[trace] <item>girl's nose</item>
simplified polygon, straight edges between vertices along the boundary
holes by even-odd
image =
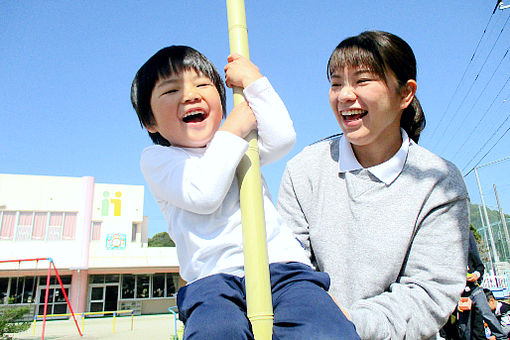
[[[352,101],[356,100],[356,95],[354,92],[353,88],[350,86],[344,86],[339,93],[338,98],[340,102],[345,102]]]

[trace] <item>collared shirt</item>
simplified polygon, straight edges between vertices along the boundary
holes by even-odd
[[[402,145],[395,155],[394,155],[388,160],[380,164],[367,168],[366,168],[369,172],[387,185],[390,185],[399,175],[402,171],[407,157],[410,141],[408,136],[405,130],[401,129],[402,139]],[[346,138],[342,136],[339,149],[339,169],[341,173],[356,170],[363,169],[363,166],[358,161],[355,156],[351,145]]]

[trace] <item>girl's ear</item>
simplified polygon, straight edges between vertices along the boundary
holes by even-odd
[[[401,94],[402,98],[401,103],[401,109],[404,109],[408,107],[414,98],[417,90],[417,84],[415,80],[413,79],[409,79],[406,83],[401,89]]]

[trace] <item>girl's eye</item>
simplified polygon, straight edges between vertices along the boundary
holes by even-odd
[[[211,83],[202,83],[197,86],[199,87],[204,87],[212,85]]]
[[[372,80],[371,78],[362,78],[358,80],[358,83],[364,83],[368,82]]]

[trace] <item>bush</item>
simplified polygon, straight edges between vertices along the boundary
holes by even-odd
[[[1,311],[0,320],[0,339],[8,339],[11,337],[5,334],[10,333],[15,333],[22,332],[30,328],[30,322],[26,321],[21,321],[24,315],[30,311],[29,307],[11,307],[5,309]]]

